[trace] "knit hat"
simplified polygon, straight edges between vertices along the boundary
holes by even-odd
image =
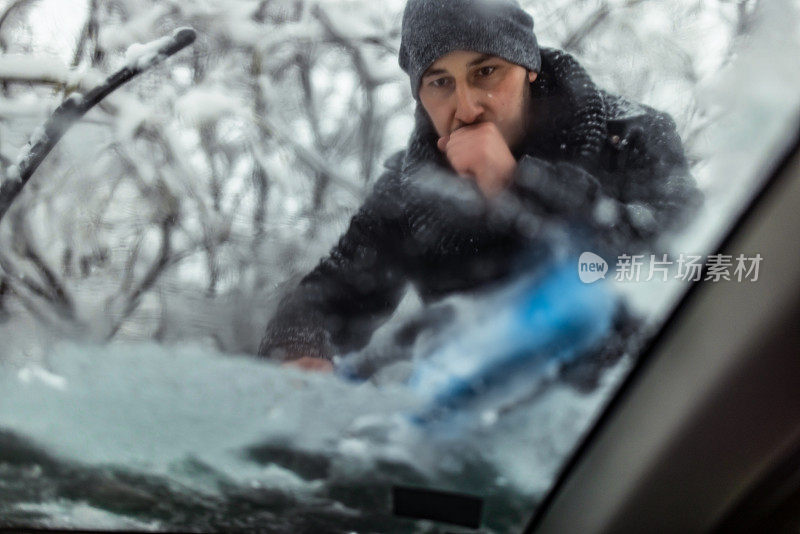
[[[412,94],[417,100],[421,77],[434,61],[454,50],[468,50],[497,56],[533,71],[539,71],[541,64],[539,49],[533,30],[533,18],[521,8],[516,0],[408,0],[403,17],[399,64],[410,77]]]

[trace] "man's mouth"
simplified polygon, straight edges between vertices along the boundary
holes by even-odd
[[[451,130],[450,133],[451,134],[460,129],[481,124],[485,122],[490,122],[492,121],[484,120],[479,120],[472,123],[466,124],[462,124]]]

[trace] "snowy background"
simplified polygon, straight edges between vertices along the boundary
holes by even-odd
[[[561,462],[623,374],[626,363],[612,369],[592,394],[555,386],[530,406],[470,435],[471,448],[459,441],[434,444],[399,425],[376,424],[412,408],[415,402],[402,387],[351,386],[326,375],[305,377],[240,355],[253,354],[282,290],[311,268],[336,239],[381,172],[383,159],[405,145],[414,112],[407,79],[397,65],[402,0],[225,0],[0,0],[0,172],[12,165],[31,134],[55,106],[74,91],[86,91],[125,63],[127,50],[188,25],[199,31],[196,44],[116,91],[65,136],[0,224],[0,470],[3,517],[58,526],[210,529],[268,523],[292,532],[337,520],[343,529],[381,530],[380,503],[389,480],[487,493],[491,529],[502,532],[520,525],[530,513],[528,498],[541,496]],[[540,43],[574,52],[600,86],[672,113],[708,203],[698,221],[665,245],[665,251],[708,254],[796,128],[800,6],[793,0],[556,0],[522,2],[533,13]],[[655,317],[663,313],[686,286],[660,283],[626,286],[633,302],[646,302]],[[407,522],[404,528],[431,532],[434,527]],[[309,523],[292,524],[301,514]],[[414,308],[414,294],[403,305]]]
[[[112,94],[60,143],[0,226],[0,310],[19,350],[39,350],[45,340],[73,336],[100,341],[146,339],[164,341],[193,340],[230,353],[254,353],[281,286],[311,268],[345,228],[348,220],[380,173],[384,158],[403,147],[412,126],[412,105],[407,80],[396,63],[402,2],[251,0],[213,2],[40,0],[4,2],[0,14],[0,166],[10,166],[38,124],[66,95],[89,88],[122,65],[129,46],[165,35],[184,24],[198,29],[197,44]],[[601,86],[667,111],[675,117],[702,188],[712,197],[731,192],[728,180],[707,173],[709,128],[725,111],[700,95],[735,56],[757,17],[756,1],[573,1],[529,2],[541,43],[573,51]]]

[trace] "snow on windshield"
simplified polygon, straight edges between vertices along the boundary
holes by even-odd
[[[635,329],[652,330],[689,284],[677,278],[677,262],[638,281],[613,274],[623,254],[636,255],[633,241],[597,240],[545,216],[559,204],[582,201],[599,175],[555,164],[545,151],[570,151],[571,138],[542,139],[519,164],[575,185],[563,190],[520,179],[519,183],[554,202],[544,210],[502,193],[488,209],[481,190],[450,173],[432,172],[418,185],[410,171],[430,168],[431,156],[391,158],[415,132],[415,103],[398,59],[403,1],[252,2],[248,0],[164,4],[153,0],[77,1],[64,13],[67,2],[0,2],[0,181],[15,178],[15,164],[48,113],[69,96],[81,95],[127,64],[147,66],[153,47],[177,28],[191,26],[199,33],[195,44],[115,91],[71,129],[33,177],[0,224],[0,467],[0,527],[218,530],[269,526],[276,531],[437,531],[435,523],[392,517],[391,486],[399,485],[445,490],[484,498],[483,526],[488,533],[520,531],[569,454],[631,367],[642,338],[629,335]],[[540,45],[570,52],[606,96],[603,109],[621,126],[654,109],[669,113],[683,142],[689,173],[704,197],[702,209],[676,231],[647,244],[657,257],[710,254],[797,126],[797,2],[593,2],[522,2],[533,16]],[[344,322],[322,312],[340,297],[323,283],[291,303],[286,298],[337,242],[387,169],[413,177],[376,190],[386,199],[400,199],[408,241],[391,232],[395,204],[383,201],[382,224],[358,226],[361,235],[378,235],[372,247],[345,246],[315,273],[333,272],[346,261],[357,275],[337,286],[364,297]],[[593,225],[652,232],[665,205],[638,200],[632,188],[615,190],[610,180],[588,213]],[[335,348],[331,373],[313,373],[255,356],[273,318],[286,318],[273,331],[320,351]],[[504,254],[520,239],[539,245],[513,283],[471,293],[460,289],[510,274]],[[415,262],[401,281],[386,256],[393,246]],[[606,151],[620,151],[640,135],[608,130]],[[674,170],[667,171],[666,196],[686,185]],[[428,237],[463,222],[458,238],[435,240]],[[319,316],[326,335],[314,337],[306,327]],[[564,56],[544,51],[547,60],[566,68]],[[472,261],[472,250],[489,250],[486,261]]]

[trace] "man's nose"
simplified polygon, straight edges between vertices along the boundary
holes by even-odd
[[[466,125],[471,124],[477,120],[483,112],[483,108],[478,100],[478,96],[472,88],[463,85],[456,88],[455,94],[456,100],[456,105],[455,118],[457,123],[461,123]]]

